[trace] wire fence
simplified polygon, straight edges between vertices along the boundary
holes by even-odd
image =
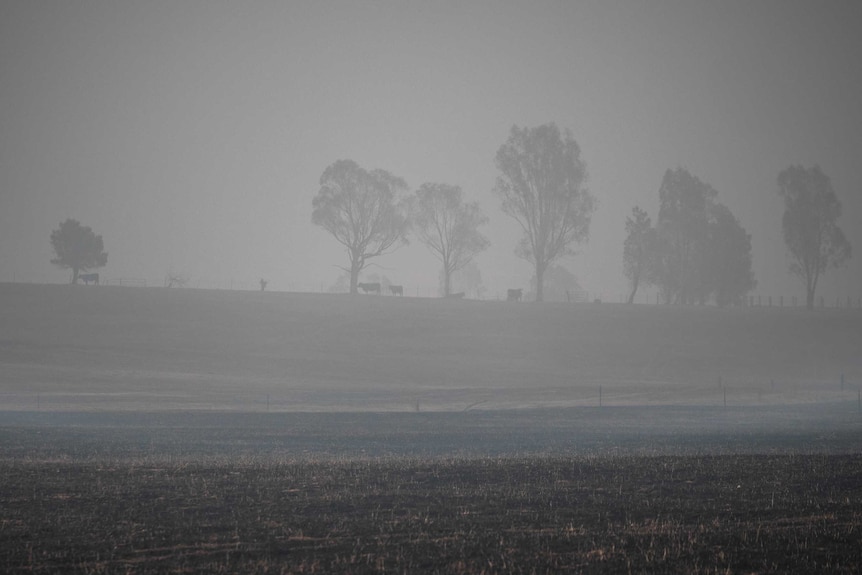
[[[805,297],[777,295],[747,295],[738,306],[756,308],[760,307],[773,308],[789,308],[806,307],[806,301]],[[814,308],[862,309],[862,296],[824,296],[815,297]],[[655,293],[638,294],[633,303],[657,305],[665,305],[660,295]],[[614,299],[604,297],[603,293],[591,294],[591,301],[617,301],[621,303],[628,301],[628,296],[619,293]]]
[[[313,293],[348,293],[347,287],[337,287],[325,282],[315,283],[292,281],[281,283],[267,281],[262,287],[260,280],[250,281],[231,278],[217,279],[197,279],[173,285],[172,289],[191,288],[236,291],[263,291]],[[552,302],[577,303],[628,302],[628,295],[621,293],[612,296],[603,291],[589,292],[585,290],[574,290],[565,294],[546,295],[545,301]],[[741,307],[762,308],[793,308],[806,307],[805,297],[755,294],[746,296],[741,303]],[[862,295],[827,296],[819,295],[814,300],[814,308],[853,309],[862,309]],[[167,281],[152,282],[142,277],[106,277],[101,279],[100,285],[107,286],[136,287],[170,287]],[[440,288],[436,285],[403,285],[403,296],[422,298],[441,298]],[[507,290],[492,290],[482,288],[465,293],[465,299],[489,301],[507,301]],[[46,284],[64,284],[53,278],[39,276],[27,277],[13,276],[12,283]],[[633,302],[638,304],[665,305],[659,293],[645,292],[636,296]],[[525,288],[521,302],[528,302],[534,299],[534,294]],[[382,286],[380,293],[370,295],[393,296],[387,284]]]
[[[845,411],[862,416],[862,388],[859,383],[841,375],[827,381],[790,381],[719,378],[713,383],[690,384],[655,381],[607,381],[590,384],[578,383],[569,387],[533,388],[528,390],[461,387],[455,389],[390,387],[348,391],[310,386],[301,387],[221,385],[211,390],[177,387],[167,394],[127,389],[122,379],[117,381],[118,392],[90,392],[52,389],[0,393],[0,412],[15,411],[198,411],[202,410],[256,412],[313,411],[455,411],[566,407],[699,406],[738,408],[824,404],[841,405]]]

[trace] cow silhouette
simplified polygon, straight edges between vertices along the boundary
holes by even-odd
[[[98,285],[100,282],[98,273],[91,273],[89,274],[81,274],[77,277],[87,285],[88,285],[92,282]]]
[[[507,301],[521,301],[523,293],[523,290],[519,288],[520,289],[507,289]]]
[[[389,288],[391,294],[394,295],[403,296],[403,286],[401,285],[390,285]]]
[[[379,295],[381,291],[381,285],[378,281],[373,283],[358,283],[356,288],[363,290],[364,293],[374,292]]]

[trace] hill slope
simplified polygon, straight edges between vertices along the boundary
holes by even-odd
[[[0,409],[73,409],[82,408],[127,409],[415,410],[581,405],[609,404],[695,404],[855,400],[862,373],[862,314],[859,310],[721,309],[609,304],[522,304],[385,297],[83,286],[0,284]]]

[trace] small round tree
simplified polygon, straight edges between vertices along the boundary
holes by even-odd
[[[51,244],[56,256],[51,263],[65,269],[71,269],[73,273],[71,283],[77,283],[80,272],[105,266],[107,262],[108,254],[104,250],[102,235],[96,235],[90,227],[81,225],[76,219],[67,219],[51,232]]]

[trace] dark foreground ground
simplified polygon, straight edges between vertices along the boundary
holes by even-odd
[[[367,572],[514,573],[596,572],[775,573],[862,573],[862,439],[858,413],[837,407],[831,418],[811,419],[811,411],[824,406],[761,414],[715,409],[651,408],[549,410],[453,414],[100,414],[0,412],[0,573],[356,573]]]

